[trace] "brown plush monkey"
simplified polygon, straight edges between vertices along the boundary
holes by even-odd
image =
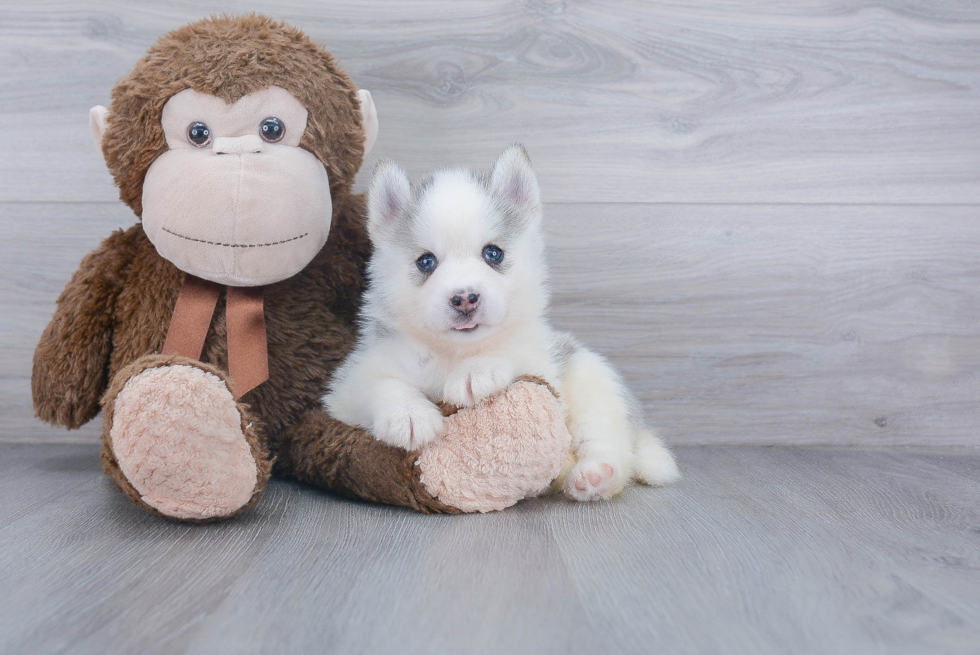
[[[295,28],[255,15],[206,19],[166,34],[113,90],[111,107],[92,110],[92,125],[122,198],[142,222],[113,234],[85,258],[58,301],[58,309],[36,348],[32,386],[38,417],[75,429],[104,409],[103,468],[135,503],[154,513],[181,520],[204,521],[232,516],[256,503],[273,472],[362,499],[406,506],[424,512],[484,511],[501,508],[546,488],[564,463],[570,440],[556,400],[546,386],[521,380],[499,396],[449,419],[447,438],[421,453],[405,453],[329,417],[319,404],[330,375],[352,345],[369,244],[364,227],[364,198],[350,194],[354,177],[376,134],[377,122],[370,93],[358,92],[329,55]]]

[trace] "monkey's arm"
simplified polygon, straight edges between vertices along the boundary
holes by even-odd
[[[523,376],[504,392],[471,408],[458,410],[443,403],[440,408],[446,419],[446,434],[439,440],[428,444],[419,451],[409,452],[374,439],[368,431],[343,424],[320,409],[310,410],[281,436],[275,467],[277,472],[349,497],[407,507],[425,513],[483,512],[502,509],[527,496],[537,495],[547,489],[566,467],[572,442],[554,391],[541,379]]]
[[[46,422],[76,429],[96,416],[99,411],[99,401],[108,384],[108,365],[111,348],[114,307],[133,253],[129,232],[116,231],[94,251],[85,257],[59,298],[54,316],[42,335],[34,355],[32,381],[32,391],[36,415]]]

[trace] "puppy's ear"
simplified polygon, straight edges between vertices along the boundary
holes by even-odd
[[[537,179],[526,151],[521,144],[515,143],[507,148],[497,159],[493,165],[490,176],[491,188],[496,195],[522,212],[537,214],[540,207],[540,192]]]
[[[411,197],[410,183],[405,172],[391,160],[385,159],[378,162],[371,182],[368,189],[368,228],[372,239],[382,235],[399,220],[407,208]]]

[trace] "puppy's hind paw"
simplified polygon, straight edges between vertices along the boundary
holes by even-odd
[[[596,460],[584,460],[575,465],[565,481],[563,489],[566,495],[577,501],[605,500],[613,497],[623,489],[625,482],[623,473],[611,464]]]

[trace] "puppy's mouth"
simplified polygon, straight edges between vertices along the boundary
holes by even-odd
[[[457,324],[451,329],[458,331],[467,332],[471,332],[476,330],[480,325],[474,321],[468,321],[466,322]]]

